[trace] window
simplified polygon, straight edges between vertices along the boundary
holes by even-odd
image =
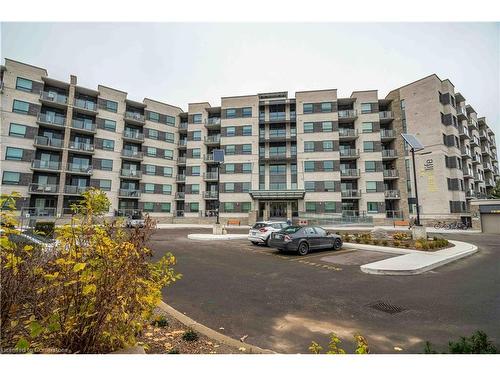
[[[252,117],[252,108],[250,107],[246,107],[242,108],[242,117]]]
[[[18,124],[12,123],[10,125],[9,132],[9,136],[24,138],[25,138],[27,129],[27,126],[22,125]]]
[[[144,192],[147,193],[154,193],[155,187],[156,186],[152,183],[145,183],[144,186]]]
[[[18,172],[4,171],[3,174],[2,183],[8,185],[16,185],[20,183],[20,180],[21,174]]]
[[[174,133],[168,132],[165,133],[165,138],[166,142],[170,143],[174,143],[175,139]]]
[[[242,147],[242,154],[252,154],[252,145],[250,144],[243,144]]]
[[[109,150],[113,151],[114,149],[114,140],[103,139],[102,142],[102,146],[103,150]]]
[[[148,138],[156,140],[158,140],[159,136],[159,131],[155,129],[148,129]]]
[[[107,100],[105,102],[104,109],[108,111],[116,113],[117,111],[118,103],[113,101]]]
[[[145,168],[145,174],[150,175],[155,175],[156,173],[156,166],[152,165],[146,165]]]
[[[193,149],[192,150],[192,157],[196,159],[199,159],[200,157],[200,148],[195,148]]]
[[[366,191],[367,193],[372,192],[376,192],[377,190],[377,183],[374,181],[367,181],[366,184]]]
[[[109,131],[115,132],[116,130],[116,121],[115,121],[108,119],[104,119],[103,122],[103,129]]]
[[[234,183],[230,182],[229,183],[225,183],[224,190],[226,192],[234,192],[235,188]]]
[[[232,202],[223,202],[224,212],[234,212],[235,206],[234,208],[235,204]]]
[[[235,171],[235,165],[233,164],[225,164],[225,172],[228,173],[234,173]]]
[[[113,160],[109,159],[101,159],[101,165],[100,163],[101,170],[112,171],[113,167]]]
[[[335,190],[335,185],[334,181],[324,181],[324,191],[329,192],[334,192]]]
[[[28,114],[29,110],[30,103],[18,100],[14,100],[13,103],[13,107],[12,111],[16,113],[24,114]]]
[[[23,149],[19,148],[7,147],[6,150],[5,160],[8,160],[21,161],[23,157]]]
[[[250,125],[246,125],[242,127],[242,135],[245,136],[251,136],[252,134],[252,126]]]
[[[362,103],[361,106],[361,112],[362,114],[371,113],[372,111],[372,104],[370,103]]]
[[[305,141],[304,144],[304,152],[314,152],[314,141]]]
[[[104,191],[111,191],[111,187],[112,181],[107,179],[103,179],[99,180],[99,188]]]
[[[304,171],[307,172],[314,172],[315,170],[315,165],[314,161],[305,161],[304,164]]]
[[[200,114],[194,114],[193,117],[193,123],[196,124],[200,124],[202,121],[202,115]]]
[[[333,123],[329,121],[327,122],[323,122],[322,125],[322,131],[325,132],[332,132],[333,130]]]
[[[154,122],[158,122],[160,121],[160,117],[159,113],[153,112],[148,112],[149,118],[148,118],[149,120]]]
[[[157,153],[157,149],[154,147],[146,147],[146,155],[152,157],[156,157]]]
[[[236,109],[226,109],[226,118],[235,118],[236,116]]]
[[[199,184],[192,184],[191,187],[191,193],[194,194],[199,194],[200,191]]]
[[[163,184],[162,187],[162,194],[167,195],[171,195],[172,193],[172,185],[168,184]]]
[[[324,202],[324,211],[327,213],[332,213],[336,211],[336,202]],[[318,227],[316,230],[318,231]]]
[[[332,112],[332,103],[330,102],[323,102],[325,103],[321,103],[321,112]]]
[[[375,150],[375,142],[373,141],[364,141],[363,144],[363,148],[365,152],[374,152]]]
[[[373,131],[373,123],[371,122],[363,122],[362,125],[362,133],[372,133]]]
[[[323,161],[323,170],[325,171],[332,172],[334,169],[334,164],[333,160],[326,160],[328,161]]]
[[[374,161],[365,161],[365,172],[376,172],[376,162]]]
[[[32,92],[32,88],[33,82],[30,80],[24,78],[18,77],[16,81],[16,89],[23,91]]]
[[[191,175],[194,176],[200,176],[200,166],[192,166],[192,171]]]
[[[316,212],[316,203],[314,202],[306,202],[305,207],[306,205],[306,212]]]
[[[195,131],[192,133],[193,137],[193,141],[201,141],[201,131]]]
[[[166,149],[164,151],[164,158],[169,160],[173,160],[173,151],[174,150]],[[194,156],[194,151],[193,154]],[[199,159],[199,154],[198,157]]]
[[[243,182],[242,185],[242,192],[247,193],[251,190],[251,183],[249,182]]]
[[[367,212],[370,213],[378,213],[378,202],[367,202]]]
[[[162,212],[170,212],[171,210],[171,203],[169,202],[167,203],[162,203],[160,204],[160,208]]]
[[[175,117],[167,115],[166,116],[166,124],[171,126],[175,126]],[[170,209],[169,210],[170,212]]]
[[[235,136],[236,132],[236,128],[233,126],[231,126],[226,128],[226,135],[227,137],[231,137]]]
[[[242,166],[243,173],[252,173],[252,164],[250,163],[243,163]]]
[[[190,202],[189,205],[189,211],[192,212],[198,212],[199,210],[199,203],[197,202]]]
[[[313,112],[313,104],[311,103],[307,103],[303,104],[303,113],[305,114],[309,114]]]
[[[327,151],[333,151],[333,141],[323,141],[323,151],[329,152]]]
[[[313,133],[314,131],[314,124],[312,122],[308,122],[306,123],[305,121],[304,126],[304,133]]]
[[[304,187],[306,192],[311,192],[315,191],[315,181],[305,181],[304,183]]]
[[[173,168],[171,167],[163,167],[163,176],[168,177],[172,177],[173,173]]]
[[[146,212],[153,212],[154,210],[154,202],[144,202],[143,205],[143,210]]]

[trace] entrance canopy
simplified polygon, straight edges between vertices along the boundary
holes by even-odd
[[[276,200],[297,199],[303,199],[305,194],[305,190],[251,190],[249,193],[253,199],[268,200]]]

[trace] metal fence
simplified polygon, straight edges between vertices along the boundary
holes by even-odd
[[[309,225],[364,225],[369,226],[373,225],[373,217],[366,215],[335,214],[319,214],[303,213],[299,213],[298,220],[307,220]]]

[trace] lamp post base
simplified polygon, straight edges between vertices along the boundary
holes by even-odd
[[[214,224],[213,227],[213,234],[216,235],[222,235],[226,232],[223,224]]]
[[[414,240],[423,239],[427,239],[427,236],[426,227],[421,225],[414,225],[412,228],[412,239]]]

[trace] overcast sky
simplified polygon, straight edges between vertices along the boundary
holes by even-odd
[[[91,88],[101,84],[128,92],[129,98],[141,101],[145,96],[187,109],[188,102],[208,101],[214,106],[220,105],[220,97],[274,91],[288,91],[291,97],[299,90],[337,88],[339,96],[349,96],[353,90],[378,89],[381,98],[391,90],[433,73],[443,79],[448,78],[481,115],[486,116],[490,124],[500,136],[500,23],[371,24],[365,23],[305,24],[297,23],[253,24],[151,23],[147,24],[105,23],[2,23],[2,56],[47,68],[50,77],[67,81],[70,74],[78,75],[78,84]]]

